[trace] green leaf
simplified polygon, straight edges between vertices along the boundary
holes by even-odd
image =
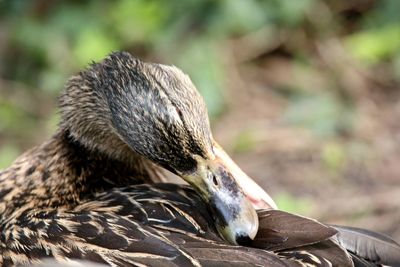
[[[187,72],[195,85],[205,99],[210,117],[214,118],[221,113],[224,107],[224,102],[222,92],[224,76],[223,69],[218,51],[218,46],[210,41],[203,39],[193,39],[180,54],[178,65],[179,67]]]
[[[2,147],[0,147],[0,170],[7,167],[17,158],[20,153],[20,152],[15,146],[11,145],[6,145]]]
[[[209,30],[213,33],[225,34],[229,34],[233,33],[240,34],[260,28],[264,24],[266,20],[265,12],[260,5],[258,1],[251,0],[241,1],[234,1],[226,0],[220,2],[220,6],[218,12],[215,12],[213,16],[211,17]]]
[[[156,1],[138,0],[133,1],[129,0],[124,0],[117,2],[110,12],[110,18],[113,23],[112,25],[116,32],[118,32],[124,42],[141,42],[150,41],[158,34],[162,34],[161,30],[164,28],[165,19],[168,11],[169,2],[162,2],[162,5]]]
[[[286,192],[282,192],[275,196],[274,199],[275,201],[280,210],[286,211],[291,213],[304,214],[310,214],[313,208],[312,202],[308,199],[304,198],[295,197],[291,195]]]
[[[322,148],[322,160],[328,168],[335,172],[339,172],[343,167],[346,161],[346,152],[344,148],[341,144],[332,142],[325,144]]]
[[[257,146],[257,138],[255,135],[254,131],[248,130],[245,131],[243,131],[235,138],[233,146],[233,151],[238,153],[250,151]]]
[[[79,35],[74,47],[73,52],[79,66],[85,66],[89,63],[93,61],[97,61],[102,59],[111,52],[119,49],[119,45],[111,36],[100,30],[92,27],[88,27],[83,31]]]
[[[389,58],[396,54],[400,53],[400,24],[392,24],[379,29],[369,30],[364,31],[356,33],[348,37],[345,41],[347,47],[353,56],[365,62],[370,64],[374,64],[379,62],[384,59]]]

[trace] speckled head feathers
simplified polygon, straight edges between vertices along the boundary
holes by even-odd
[[[143,62],[124,52],[114,52],[100,63],[96,63],[86,70],[71,78],[68,82],[60,100],[62,119],[61,127],[69,131],[74,138],[90,149],[96,149],[117,158],[124,157],[135,152],[175,172],[184,172],[192,170],[196,165],[193,155],[199,155],[205,158],[212,154],[211,135],[206,107],[203,100],[187,75],[176,67]]]

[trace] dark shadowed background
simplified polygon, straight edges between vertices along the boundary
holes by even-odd
[[[168,1],[158,0],[84,1],[38,1],[0,0],[0,168],[6,167],[23,151],[49,137],[57,125],[56,99],[67,78],[94,60],[99,60],[113,50],[125,50],[145,60],[176,65],[188,73],[206,100],[215,136],[244,170],[270,192],[282,209],[313,217],[326,222],[359,226],[388,233],[400,241],[400,1],[348,0],[245,0]]]

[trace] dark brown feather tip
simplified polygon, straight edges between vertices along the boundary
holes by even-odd
[[[333,228],[315,221],[315,220],[278,210],[263,210],[258,212],[259,218],[259,230],[255,240],[251,242],[251,246],[268,250],[275,251],[298,247],[315,243],[326,240],[334,235],[338,232]]]

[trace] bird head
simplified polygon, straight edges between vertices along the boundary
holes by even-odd
[[[93,64],[87,69],[70,79],[60,99],[62,119],[62,127],[67,127],[72,137],[91,150],[97,150],[122,160],[129,158],[129,155],[139,155],[176,174],[189,183],[209,206],[215,219],[215,225],[222,236],[234,245],[241,240],[254,239],[258,229],[258,217],[252,205],[238,184],[235,174],[226,163],[212,137],[205,103],[188,76],[176,67],[143,62],[124,52],[115,52],[99,63]]]

